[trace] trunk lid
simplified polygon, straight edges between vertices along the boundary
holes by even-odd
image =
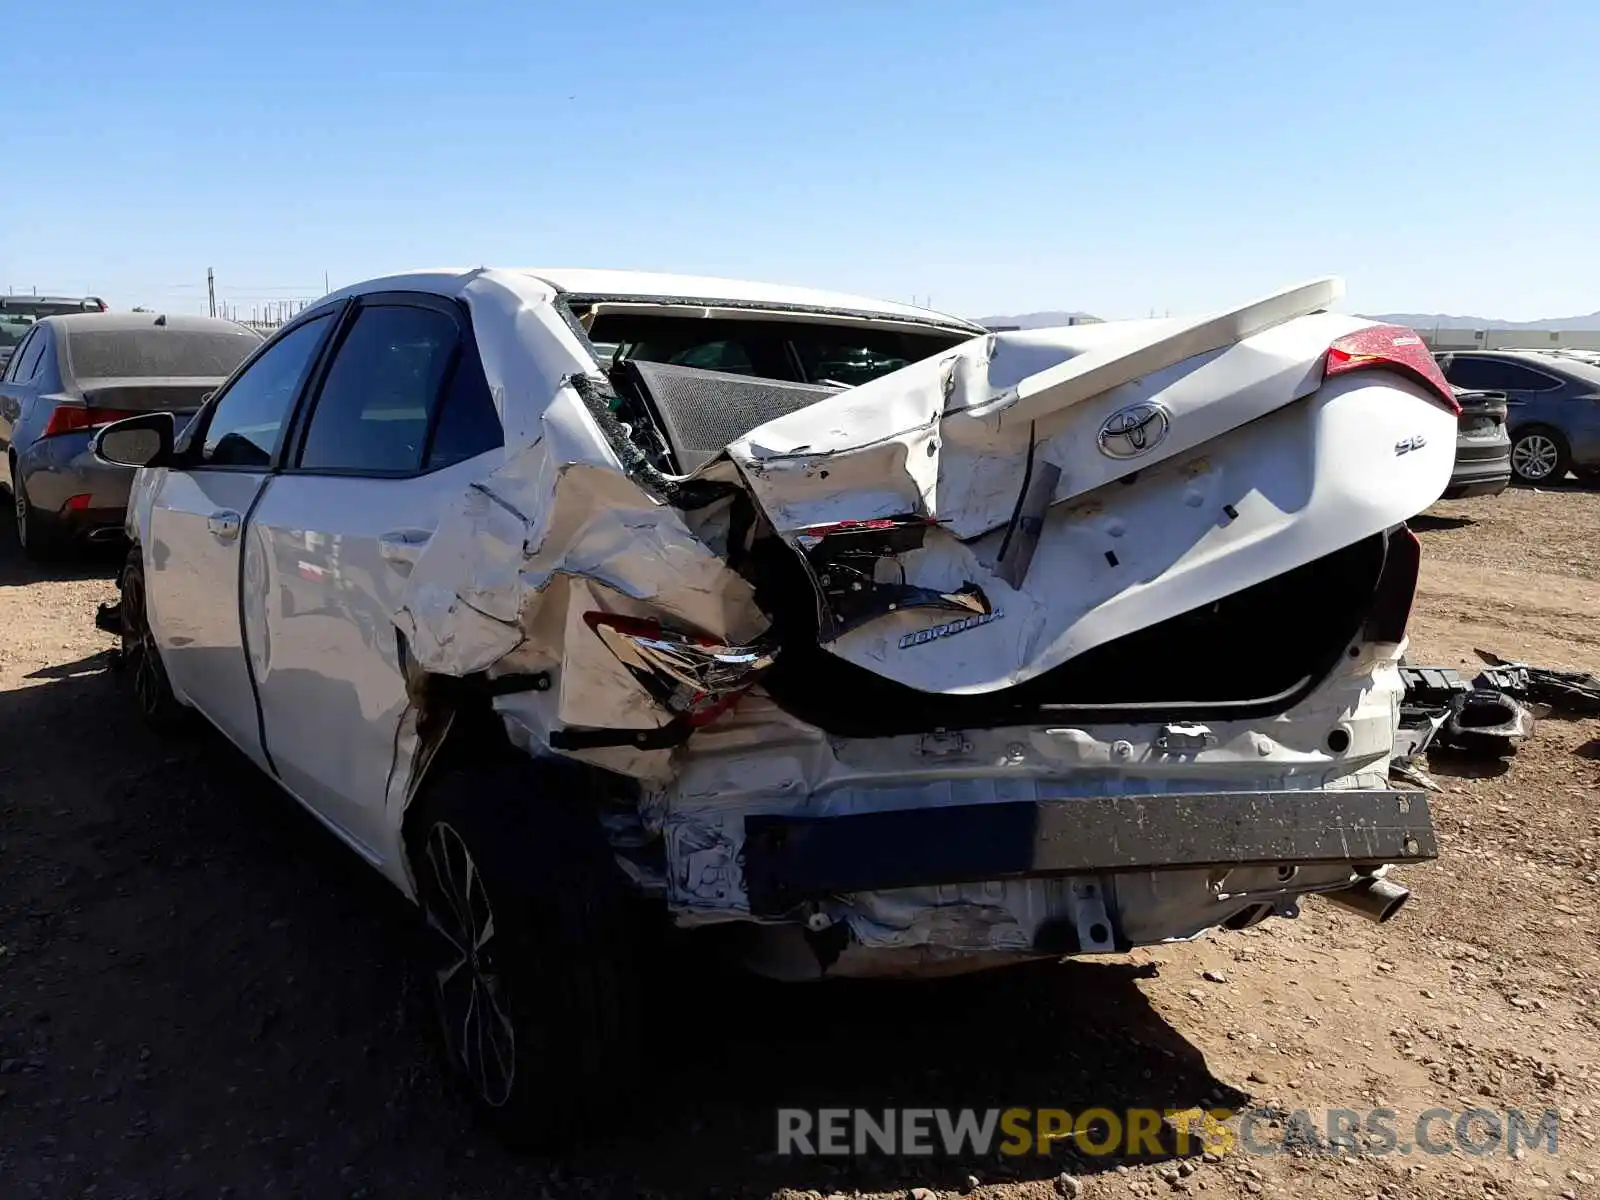
[[[1453,389],[1460,410],[1459,429],[1462,435],[1469,438],[1494,438],[1506,422],[1508,411],[1507,395],[1503,392],[1460,389]]]
[[[1198,320],[1133,322],[994,334],[768,422],[727,447],[748,493],[802,570],[769,590],[793,661],[817,663],[816,649],[859,670],[835,681],[888,680],[887,702],[917,693],[978,697],[1021,687],[1098,648],[1195,614],[1377,537],[1435,501],[1449,481],[1456,420],[1438,372],[1362,371],[1324,379],[1330,345],[1386,331],[1367,320],[1322,311],[1339,295],[1338,282],[1324,279]],[[1365,591],[1347,601],[1348,635],[1357,633],[1377,574]],[[1203,680],[1164,684],[1166,699],[1207,690]],[[1391,329],[1393,344],[1424,355],[1414,333]],[[1179,640],[1209,637],[1203,620],[1174,635]],[[1158,668],[1163,656],[1148,647],[1140,660]],[[1263,635],[1259,654],[1284,653]],[[1292,625],[1269,632],[1293,641]],[[1271,615],[1272,602],[1243,611]]]
[[[131,414],[158,411],[171,411],[177,413],[192,413],[201,406],[206,396],[224,382],[225,377],[121,377],[81,379],[77,383],[76,391],[86,405],[93,408],[121,411]]]

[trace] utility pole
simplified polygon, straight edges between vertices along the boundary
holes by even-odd
[[[207,272],[207,281],[209,312],[211,317],[216,317],[216,302],[214,286],[214,272],[212,268],[208,267]]]
[[[327,271],[324,272],[324,295],[328,294],[330,290],[329,285],[329,279]]]

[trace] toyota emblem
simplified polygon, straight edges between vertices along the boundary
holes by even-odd
[[[1164,441],[1170,429],[1170,414],[1161,404],[1153,402],[1141,402],[1123,407],[1109,416],[1100,427],[1097,440],[1100,451],[1110,458],[1124,460],[1139,457],[1152,451]]]

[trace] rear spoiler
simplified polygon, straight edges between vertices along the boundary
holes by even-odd
[[[1032,421],[1198,355],[1221,349],[1273,327],[1327,308],[1343,295],[1343,283],[1336,277],[1324,277],[1284,289],[1222,313],[1164,323],[1152,330],[1144,330],[1103,349],[1091,350],[1020,381],[1017,387],[991,399],[945,414],[983,419],[1003,412],[1008,421]]]

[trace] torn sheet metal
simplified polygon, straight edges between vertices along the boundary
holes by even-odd
[[[640,621],[733,650],[761,647],[770,621],[733,565],[731,510],[713,501],[737,487],[754,501],[758,521],[804,557],[820,602],[823,644],[835,655],[924,692],[979,693],[1015,685],[1103,643],[1236,592],[1397,524],[1435,499],[1453,467],[1454,417],[1394,376],[1321,378],[1322,355],[1362,319],[1315,312],[1337,294],[1333,280],[1295,288],[1214,317],[977,336],[952,351],[840,393],[755,429],[692,477],[675,480],[646,465],[617,423],[608,387],[548,286],[518,272],[477,271],[461,278],[485,372],[507,430],[504,462],[451,504],[412,568],[394,620],[423,670],[451,675],[550,675],[550,689],[501,695],[495,704],[526,740],[648,779],[667,774],[680,720],[596,628],[589,614]],[[863,553],[832,553],[867,530],[882,521],[895,533]],[[1397,464],[1385,450],[1420,437],[1426,446]]]

